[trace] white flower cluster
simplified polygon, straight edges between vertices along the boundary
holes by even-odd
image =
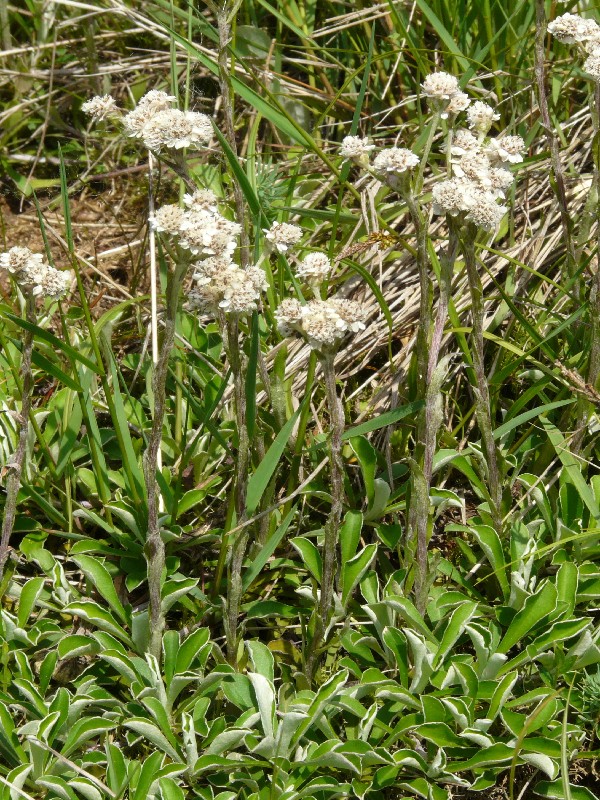
[[[443,119],[452,118],[469,107],[471,101],[467,94],[461,91],[457,78],[445,72],[439,71],[428,75],[422,84],[422,92],[428,99],[433,109],[440,112]]]
[[[548,31],[559,41],[566,44],[578,44],[588,56],[583,65],[583,69],[595,82],[600,82],[600,26],[593,20],[584,18],[576,14],[566,13],[551,21],[548,25]]]
[[[269,229],[263,229],[266,239],[271,242],[274,248],[281,253],[285,253],[300,241],[303,233],[301,227],[287,223],[282,223],[275,221]]]
[[[240,225],[223,217],[218,213],[216,196],[208,190],[198,190],[192,195],[185,195],[184,200],[189,208],[185,210],[176,205],[166,205],[158,208],[148,220],[155,231],[165,233],[176,238],[178,245],[191,251],[194,255],[229,256],[235,251],[240,230]]]
[[[366,309],[360,302],[338,298],[325,300],[315,299],[303,305],[296,299],[284,299],[277,309],[275,315],[280,333],[285,336],[297,333],[306,339],[311,348],[323,353],[335,353],[349,333],[355,333],[365,329]]]
[[[453,177],[435,184],[432,190],[433,206],[434,213],[458,216],[488,231],[496,229],[507,210],[506,206],[496,202],[504,198],[506,192],[513,182],[513,175],[506,167],[522,161],[525,145],[521,136],[502,136],[481,142],[468,130],[458,130],[453,138],[450,148]]]
[[[140,99],[135,109],[123,116],[124,130],[128,136],[141,139],[147,148],[158,152],[163,148],[178,149],[191,147],[197,148],[210,142],[213,134],[211,119],[207,115],[192,111],[182,111],[172,106],[175,98],[162,91],[152,90]],[[96,120],[100,120],[111,114],[118,112],[114,99],[109,95],[94,97],[82,105],[82,110]]]
[[[81,110],[95,121],[101,121],[110,115],[118,113],[115,99],[110,95],[107,94],[102,96],[95,96],[81,105]]]
[[[189,306],[202,312],[217,313],[220,309],[226,313],[241,315],[251,314],[256,310],[261,291],[267,290],[267,282],[265,272],[259,267],[253,266],[245,270],[236,265],[227,254],[208,258],[197,264],[194,275],[195,287],[189,294]]]
[[[53,299],[59,299],[69,290],[73,277],[71,271],[58,270],[46,263],[42,255],[34,253],[26,247],[20,247],[16,246],[0,255],[0,269],[6,270],[14,279],[24,293],[30,294],[34,297],[45,297]]]
[[[321,283],[329,277],[332,271],[332,265],[330,260],[325,253],[316,251],[308,254],[295,268],[295,272],[298,277],[305,280],[310,283]]]

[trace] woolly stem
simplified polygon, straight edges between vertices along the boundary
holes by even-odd
[[[5,565],[9,555],[10,539],[13,531],[16,513],[17,499],[26,458],[27,442],[33,386],[32,362],[33,342],[34,336],[32,330],[26,330],[23,337],[21,368],[22,381],[21,408],[17,421],[18,427],[18,442],[12,461],[8,467],[9,471],[6,483],[6,499],[0,541],[0,586],[3,580]],[[25,317],[30,324],[36,323],[35,298],[28,295],[26,299]]]
[[[159,457],[165,413],[166,393],[169,360],[174,344],[178,303],[180,290],[189,266],[189,260],[185,258],[177,261],[167,280],[164,328],[162,340],[159,346],[158,359],[153,370],[152,383],[154,404],[152,426],[143,460],[144,474],[148,503],[148,524],[147,537],[144,551],[147,563],[149,599],[149,624],[150,634],[148,650],[160,663],[165,619],[161,604],[161,591],[166,557],[164,544],[160,531],[159,515],[161,508],[160,494],[156,477],[160,462]]]
[[[497,532],[500,536],[502,532],[502,520],[501,511],[502,489],[499,472],[497,451],[493,435],[490,398],[487,377],[485,373],[484,352],[484,314],[483,287],[478,271],[475,252],[475,241],[477,229],[474,225],[469,224],[461,241],[467,272],[471,298],[471,307],[473,324],[472,335],[473,348],[472,346],[473,367],[475,378],[475,408],[487,460],[492,519]]]
[[[309,682],[313,680],[318,655],[332,612],[340,524],[343,510],[343,477],[344,471],[342,455],[342,440],[345,422],[343,406],[337,392],[335,372],[335,354],[329,353],[323,355],[320,360],[323,372],[330,418],[330,446],[329,450],[331,495],[332,501],[329,515],[325,527],[322,561],[322,573],[319,612],[316,618],[316,624],[306,663],[306,671]]]
[[[233,378],[233,390],[234,411],[236,419],[237,439],[236,466],[234,492],[234,504],[236,515],[236,527],[242,526],[248,516],[246,508],[249,460],[249,439],[246,416],[245,371],[240,343],[239,319],[234,314],[225,319],[222,314],[220,321],[223,339]],[[227,544],[230,551],[229,562],[229,575],[226,605],[226,623],[227,659],[232,666],[237,667],[238,633],[238,618],[243,593],[242,584],[242,568],[248,540],[247,527],[242,527]]]

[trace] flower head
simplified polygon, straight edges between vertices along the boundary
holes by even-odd
[[[33,253],[27,247],[14,247],[0,255],[0,268],[7,270],[13,277],[23,292],[34,297],[42,296],[57,300],[68,291],[73,277],[71,271],[64,271],[58,270],[46,263],[42,255]]]
[[[194,194],[184,194],[183,199],[184,204],[191,210],[207,210],[216,213],[218,209],[218,198],[212,190],[206,189],[198,189],[192,193]]]
[[[375,148],[375,144],[370,144],[368,137],[361,138],[360,136],[346,136],[342,141],[340,149],[340,154],[346,159],[351,159],[361,163],[366,162],[368,165],[369,152]]]
[[[164,232],[173,235],[178,235],[184,212],[177,204],[169,204],[159,208],[148,218],[152,229],[158,232]]]
[[[183,247],[190,250],[193,254],[220,255],[230,254],[234,252],[237,246],[237,239],[242,227],[237,223],[204,209],[184,211],[179,228],[179,244]]]
[[[330,260],[324,252],[312,252],[307,255],[300,264],[295,268],[297,277],[320,283],[331,275],[332,265]]]
[[[375,172],[385,175],[390,173],[395,174],[400,174],[412,169],[419,164],[420,158],[410,150],[406,148],[391,147],[384,150],[377,154],[373,162],[373,168]]]
[[[111,95],[107,94],[102,96],[95,96],[83,103],[81,107],[82,111],[89,116],[95,121],[99,121],[104,119],[110,115],[118,112],[115,99]]]
[[[191,306],[200,310],[216,314],[219,310],[236,315],[251,314],[256,310],[261,291],[266,288],[266,277],[263,270],[254,266],[245,271],[225,257],[212,257],[198,264],[194,277],[197,287],[190,293],[189,300]]]
[[[548,31],[559,41],[563,43],[571,43],[582,42],[595,36],[600,32],[600,28],[593,20],[584,18],[578,15],[569,13],[566,13],[552,20],[548,25]]]
[[[487,231],[495,230],[498,226],[504,215],[508,210],[506,206],[498,205],[493,194],[483,191],[479,191],[476,196],[476,201],[467,212],[466,219]]]
[[[481,101],[476,101],[471,105],[467,111],[467,117],[470,127],[480,133],[485,135],[490,129],[494,121],[499,119],[500,115],[495,113],[494,109],[487,104]]]
[[[487,145],[485,151],[488,157],[493,164],[519,163],[523,161],[522,153],[526,150],[525,141],[519,136],[503,136],[492,138]]]
[[[126,133],[132,137],[141,137],[145,127],[157,113],[171,109],[175,97],[169,95],[164,92],[157,90],[152,90],[143,96],[139,101],[135,109],[130,112],[124,117],[123,122]]]
[[[287,223],[282,223],[275,221],[269,229],[263,229],[267,240],[273,243],[274,247],[281,253],[285,253],[301,240],[303,233],[302,229],[298,226]]]
[[[445,107],[441,115],[442,118],[445,119],[451,116],[455,116],[469,107],[471,101],[467,94],[463,92],[458,92],[454,95],[453,95],[448,103]]]
[[[450,151],[452,155],[461,156],[465,155],[466,153],[475,152],[479,147],[479,143],[477,139],[469,130],[464,129],[460,129],[455,131],[451,141]]]
[[[364,306],[360,303],[344,299],[334,298],[326,301],[315,299],[302,306],[297,300],[284,300],[275,313],[280,332],[286,336],[296,332],[305,338],[310,346],[317,351],[333,353],[337,350],[348,333],[354,333],[365,328],[364,320],[366,315]]]
[[[472,182],[463,178],[453,178],[440,182],[434,185],[432,189],[433,211],[436,214],[448,214],[455,216],[471,208],[476,201],[478,186]]]
[[[428,75],[422,84],[423,93],[428,97],[439,100],[443,99],[448,100],[460,91],[457,78],[445,72],[440,71]]]
[[[193,147],[198,147],[209,142],[213,131],[209,116],[196,112],[183,112],[177,109],[167,109],[152,115],[142,129],[140,135],[148,149],[159,151],[163,147],[174,149]]]

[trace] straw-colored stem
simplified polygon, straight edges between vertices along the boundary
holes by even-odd
[[[32,330],[26,330],[23,337],[21,368],[22,382],[21,409],[17,418],[18,432],[17,446],[11,462],[8,466],[8,474],[6,482],[6,497],[0,542],[0,585],[2,582],[6,563],[9,554],[10,540],[13,531],[16,513],[17,499],[26,458],[28,430],[33,388],[32,357],[34,336]],[[28,322],[34,324],[36,320],[35,309],[35,298],[28,296],[26,300],[26,308],[25,315]]]

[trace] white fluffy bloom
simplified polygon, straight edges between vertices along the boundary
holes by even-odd
[[[600,51],[590,54],[584,63],[583,70],[590,75],[593,80],[600,83]]]
[[[442,181],[434,185],[432,190],[433,210],[434,214],[448,214],[455,216],[462,212],[469,210],[477,200],[478,187],[471,181],[460,178],[453,178],[448,180]]]
[[[523,153],[526,149],[525,143],[521,136],[503,136],[490,139],[485,151],[492,164],[496,164],[519,163],[523,161]]]
[[[364,160],[366,156],[368,162],[368,155],[371,150],[375,149],[375,145],[369,143],[368,137],[352,136],[346,136],[343,140],[340,149],[340,154],[345,158],[360,161]]]
[[[506,206],[498,205],[493,194],[485,191],[477,192],[476,201],[467,212],[466,219],[487,231],[495,230],[498,226],[504,215],[508,210]]]
[[[422,84],[423,93],[428,97],[440,100],[443,99],[448,100],[459,92],[459,84],[457,79],[453,76],[445,72],[440,72],[431,73],[427,76]]]
[[[191,210],[207,210],[216,213],[218,209],[218,201],[217,197],[213,191],[209,189],[198,189],[192,194],[184,194],[183,199],[184,204]]]
[[[471,101],[467,94],[459,91],[453,96],[445,107],[441,115],[444,120],[451,116],[454,116],[468,108],[471,102]]]
[[[320,283],[330,276],[332,269],[332,265],[330,260],[324,252],[312,252],[307,255],[297,267],[295,271],[298,277],[310,281],[314,281]]]
[[[267,240],[271,241],[277,250],[281,253],[285,253],[296,244],[299,242],[303,234],[302,229],[298,226],[287,223],[274,222],[269,229],[263,229]]]
[[[213,131],[210,119],[207,115],[196,112],[183,112],[177,109],[168,109],[154,114],[144,126],[140,135],[148,149],[159,151],[163,147],[177,149],[201,146],[209,142]]]
[[[216,314],[220,308],[226,313],[239,315],[252,314],[256,309],[260,294],[267,286],[266,277],[263,270],[255,266],[245,270],[225,258],[209,258],[197,265],[197,269],[194,275],[196,282],[196,288],[189,296],[190,306]]]
[[[164,232],[174,236],[179,233],[180,226],[185,212],[177,204],[168,204],[159,208],[148,218],[152,229],[158,232]]]
[[[118,111],[115,100],[111,95],[107,94],[102,96],[95,96],[82,104],[81,108],[84,113],[91,117],[95,121],[99,121]]]
[[[600,32],[600,27],[592,19],[585,19],[577,14],[566,13],[551,21],[548,25],[548,31],[559,41],[563,43],[571,43],[582,42],[595,36]]]
[[[406,148],[391,147],[384,150],[377,154],[373,162],[373,168],[375,172],[385,175],[391,173],[396,174],[400,174],[412,169],[419,164],[420,158],[410,150]]]
[[[205,209],[184,211],[179,228],[179,244],[183,247],[190,250],[193,254],[224,255],[234,252],[237,246],[237,240],[242,227],[237,223],[226,219],[219,214],[215,214]]]
[[[491,186],[490,170],[491,166],[489,160],[485,154],[477,152],[468,153],[454,163],[454,171],[456,176],[460,178],[466,178],[484,188]]]
[[[313,349],[324,352],[336,352],[347,334],[357,332],[365,328],[365,309],[362,304],[354,301],[334,298],[330,300],[313,300],[304,305],[293,299],[284,300],[275,312],[280,332],[286,336],[294,332],[302,335]]]
[[[460,129],[454,132],[451,143],[450,151],[452,155],[460,156],[477,151],[479,147],[479,143],[476,137],[468,130],[464,129]]]
[[[511,186],[514,180],[512,173],[508,170],[501,167],[499,168],[491,168],[489,174],[490,181],[489,190],[496,198],[504,198],[506,190]]]
[[[467,116],[470,127],[483,134],[486,134],[492,126],[493,122],[499,119],[500,115],[496,113],[492,107],[481,101],[475,101],[467,110]]]
[[[139,101],[135,109],[127,114],[123,120],[124,127],[127,134],[132,137],[141,137],[145,127],[156,114],[170,109],[175,98],[162,91],[156,90],[152,90],[143,96]]]
[[[0,268],[9,272],[18,284],[22,291],[35,297],[39,296],[58,299],[68,291],[73,277],[71,271],[61,271],[45,263],[43,255],[32,253],[27,247],[14,247],[0,255]]]

